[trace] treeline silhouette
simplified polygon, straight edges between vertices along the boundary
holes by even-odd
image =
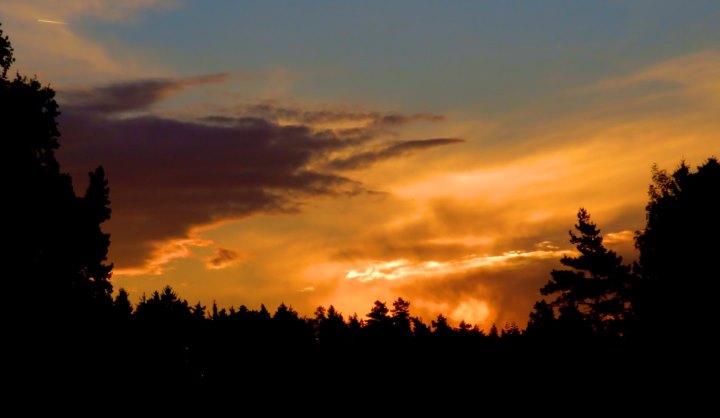
[[[90,181],[84,196],[75,195],[70,176],[62,172],[54,155],[60,134],[55,120],[60,113],[52,89],[31,78],[7,75],[14,60],[12,46],[0,29],[0,124],[3,134],[2,165],[6,175],[6,239],[11,245],[5,250],[7,310],[12,336],[10,359],[19,359],[22,379],[37,381],[71,375],[83,382],[121,385],[131,381],[136,385],[208,385],[245,379],[276,384],[278,376],[314,376],[318,381],[346,382],[360,375],[370,379],[379,371],[403,379],[482,373],[486,376],[514,378],[539,373],[549,375],[575,367],[567,364],[591,364],[595,374],[609,376],[650,358],[646,354],[684,347],[701,352],[713,346],[705,343],[717,325],[716,283],[720,276],[717,261],[720,254],[720,163],[712,156],[694,171],[684,161],[671,173],[654,167],[649,196],[646,227],[634,236],[640,259],[632,265],[604,246],[600,230],[583,208],[569,237],[578,254],[560,259],[565,268],[552,271],[548,283],[539,290],[546,298],[536,302],[525,329],[514,323],[484,330],[464,321],[453,327],[442,314],[428,322],[411,314],[410,303],[401,297],[389,304],[377,300],[365,316],[346,316],[333,306],[319,307],[311,317],[303,317],[284,303],[271,312],[263,305],[258,309],[192,305],[169,287],[145,296],[134,307],[125,289],[119,289],[114,299],[107,254],[111,238],[100,227],[111,215],[108,183],[102,166],[89,173]]]

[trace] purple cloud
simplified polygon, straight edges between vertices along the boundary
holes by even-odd
[[[120,268],[143,265],[156,245],[164,241],[186,237],[192,228],[226,219],[236,219],[260,213],[297,211],[306,200],[321,196],[352,195],[368,191],[361,183],[338,173],[341,169],[365,167],[379,160],[399,157],[411,152],[461,141],[445,138],[404,141],[375,146],[369,151],[367,143],[345,138],[341,133],[326,130],[320,131],[303,124],[285,126],[261,117],[241,115],[229,119],[225,116],[202,115],[193,120],[183,120],[149,114],[117,117],[117,113],[148,110],[156,102],[183,88],[223,80],[223,74],[176,80],[154,80],[123,83],[92,89],[64,93],[70,104],[64,107],[60,122],[63,145],[57,157],[75,179],[82,179],[87,170],[99,164],[104,165],[110,181],[113,217],[107,228],[112,234],[112,258]],[[347,155],[343,160],[332,160],[337,152]]]

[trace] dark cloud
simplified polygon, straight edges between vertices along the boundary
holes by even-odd
[[[155,103],[182,89],[207,84],[223,82],[228,78],[228,74],[211,74],[201,76],[179,79],[160,79],[132,81],[114,84],[93,89],[73,90],[61,94],[61,99],[65,102],[67,107],[71,107],[85,112],[102,113],[112,113],[145,110]]]
[[[113,241],[111,257],[120,268],[139,266],[147,259],[155,244],[170,239],[186,237],[192,228],[231,218],[236,219],[258,213],[275,213],[299,210],[305,202],[319,196],[352,195],[367,192],[361,183],[340,174],[335,169],[315,163],[331,160],[333,155],[359,155],[358,162],[345,164],[366,165],[378,159],[397,157],[416,150],[458,141],[440,139],[399,142],[374,153],[367,153],[357,141],[351,141],[331,131],[319,131],[305,125],[284,126],[254,115],[234,117],[231,123],[207,123],[207,119],[182,120],[148,114],[115,117],[116,113],[149,108],[156,101],[181,88],[221,80],[223,74],[189,79],[126,83],[66,94],[77,99],[71,106],[64,106],[60,122],[63,146],[57,156],[63,165],[81,185],[88,171],[100,163],[104,166],[110,181],[113,218],[108,225]]]
[[[225,248],[216,248],[215,255],[206,258],[206,267],[213,269],[218,269],[223,268],[234,263],[240,259],[239,254],[235,251]]]
[[[64,143],[60,157],[65,167],[69,168],[75,177],[99,163],[104,165],[110,179],[113,214],[111,229],[113,236],[113,253],[120,265],[136,265],[144,259],[153,242],[185,235],[192,227],[231,217],[237,218],[260,212],[277,212],[295,210],[304,197],[319,195],[353,194],[364,190],[359,183],[339,175],[308,170],[306,165],[317,156],[337,146],[335,138],[314,134],[310,129],[299,127],[283,127],[258,119],[248,119],[241,125],[233,127],[220,127],[149,116],[115,119],[66,112],[61,119]]]
[[[281,106],[270,103],[260,103],[239,106],[237,111],[242,114],[260,117],[274,121],[290,121],[296,123],[310,125],[343,122],[361,122],[367,126],[397,126],[420,121],[436,122],[443,120],[444,116],[427,113],[404,114],[398,113],[386,113],[374,111],[361,112],[338,109],[305,109],[294,107]]]
[[[392,144],[375,151],[362,152],[346,158],[337,159],[330,161],[327,165],[330,169],[337,170],[347,170],[363,168],[373,164],[377,162],[409,154],[413,152],[439,146],[465,142],[461,139],[451,138],[433,138],[431,139],[410,140]]]

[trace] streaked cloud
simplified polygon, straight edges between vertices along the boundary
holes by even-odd
[[[421,121],[436,122],[444,120],[442,115],[423,113],[405,114],[393,112],[364,111],[350,108],[332,107],[305,108],[296,106],[285,106],[272,102],[267,103],[257,103],[241,105],[235,109],[238,113],[261,117],[282,124],[299,124],[319,127],[327,129],[340,129],[393,127]]]
[[[605,234],[603,242],[606,245],[611,245],[623,243],[628,243],[628,242],[632,243],[634,239],[635,231],[626,230],[622,231]]]
[[[3,6],[8,15],[24,18],[31,16],[47,16],[42,19],[66,21],[75,18],[91,16],[95,18],[107,20],[120,20],[129,18],[142,11],[154,8],[166,8],[177,4],[177,0],[127,0],[120,2],[109,0],[5,0]]]
[[[150,60],[150,56],[119,44],[109,45],[84,33],[80,28],[83,20],[115,22],[119,23],[131,19],[144,11],[172,7],[178,3],[174,0],[134,0],[122,1],[98,0],[4,0],[2,6],[3,27],[11,37],[18,60],[15,68],[22,73],[39,76],[41,80],[53,81],[55,85],[65,82],[86,82],[90,80],[105,80],[115,77],[130,77],[141,74],[145,77],[167,73],[168,69]]]
[[[719,93],[720,83],[718,79],[720,72],[718,65],[720,61],[720,51],[714,50],[706,50],[682,56],[656,64],[629,75],[612,78],[599,83],[592,87],[595,91],[627,89],[642,84],[657,82],[673,83],[677,87],[681,87],[687,92],[705,92],[704,96],[711,92]]]
[[[535,250],[533,251],[511,251],[498,255],[470,255],[458,260],[413,262],[409,260],[403,259],[375,263],[371,264],[361,271],[351,270],[345,275],[345,279],[354,279],[363,282],[374,280],[399,280],[411,278],[441,276],[451,274],[455,274],[478,268],[487,268],[503,266],[509,263],[517,263],[533,259],[557,259],[571,252],[558,250],[553,251],[543,250]]]
[[[210,84],[224,82],[229,78],[229,74],[210,74],[201,76],[173,79],[169,78],[129,81],[111,84],[95,88],[89,88],[64,91],[60,93],[65,107],[71,107],[73,111],[79,111],[91,113],[118,113],[128,111],[145,111],[151,106],[185,89]]]
[[[42,23],[51,24],[66,25],[69,23],[65,22],[52,20],[42,19],[37,19],[37,22]]]
[[[352,170],[365,168],[377,162],[406,155],[414,152],[435,147],[465,142],[461,139],[455,138],[433,138],[427,139],[408,140],[385,145],[376,150],[363,152],[344,158],[339,158],[329,161],[326,166],[331,169],[336,170]]]

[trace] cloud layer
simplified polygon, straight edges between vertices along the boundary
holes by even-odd
[[[180,119],[147,113],[153,105],[182,89],[225,80],[227,75],[220,74],[188,78],[133,81],[61,93],[66,102],[61,119],[63,146],[60,157],[64,166],[77,176],[100,162],[104,165],[111,181],[114,216],[110,226],[113,238],[113,258],[121,273],[124,269],[139,272],[138,267],[144,264],[158,270],[157,259],[167,259],[167,252],[162,250],[167,241],[192,239],[192,229],[259,213],[285,213],[299,211],[306,200],[322,196],[348,196],[371,192],[360,182],[338,173],[343,169],[364,167],[434,147],[456,143],[461,140],[440,138],[385,142],[379,139],[377,125],[367,129],[367,135],[346,137],[336,131],[299,124],[282,124],[256,116],[238,115],[234,117],[208,115],[191,119]],[[224,252],[213,265],[220,266],[230,253]],[[391,114],[391,119],[402,119],[402,115]]]

